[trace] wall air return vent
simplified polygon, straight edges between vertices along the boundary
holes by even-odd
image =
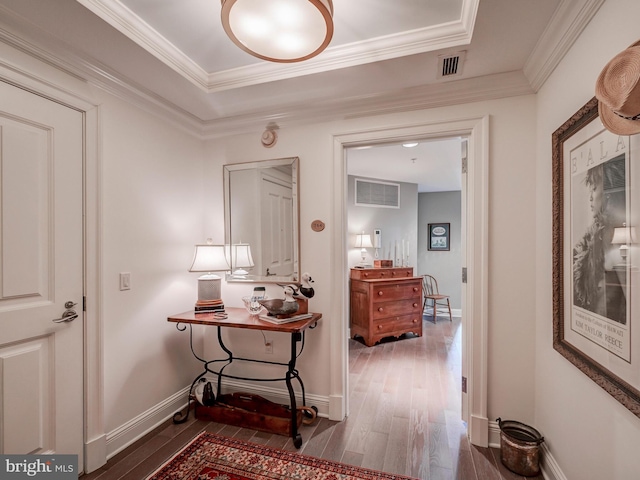
[[[399,184],[374,181],[357,179],[355,181],[355,205],[362,206],[389,208],[400,208],[400,197],[399,199],[400,188]]]
[[[437,78],[447,78],[461,75],[463,65],[466,55],[466,51],[461,51],[453,54],[442,55],[438,56],[438,71]]]

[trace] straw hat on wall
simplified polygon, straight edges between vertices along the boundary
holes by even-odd
[[[601,72],[596,83],[596,96],[598,100],[598,109],[601,120],[606,128],[613,133],[621,135],[630,135],[640,133],[640,40],[611,59]]]

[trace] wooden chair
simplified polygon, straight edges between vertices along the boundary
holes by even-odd
[[[422,275],[423,295],[424,300],[423,305],[423,313],[428,307],[432,307],[432,317],[435,324],[438,311],[442,313],[448,312],[451,322],[452,318],[449,295],[440,294],[439,291],[437,281],[432,275]]]

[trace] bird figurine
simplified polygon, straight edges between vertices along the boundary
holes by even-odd
[[[315,293],[313,288],[310,283],[314,283],[314,281],[308,272],[304,272],[301,277],[301,284],[299,288],[299,293],[303,295],[304,297],[308,298],[312,298]]]
[[[270,315],[274,316],[283,315],[292,315],[298,311],[298,303],[293,296],[295,292],[294,288],[289,285],[283,287],[284,299],[272,299],[258,300],[260,304],[266,308]]]

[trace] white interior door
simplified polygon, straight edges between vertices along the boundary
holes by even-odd
[[[83,212],[83,113],[0,81],[0,454],[77,454],[80,468],[83,464]],[[78,312],[76,320],[53,322],[64,317],[66,310],[66,320],[73,318],[69,311]]]
[[[262,251],[262,265],[265,270],[260,274],[266,274],[267,268],[269,275],[275,274],[284,276],[291,275],[294,271],[294,264],[293,239],[292,235],[293,229],[293,198],[291,185],[284,185],[275,179],[264,176],[261,180],[261,229]]]

